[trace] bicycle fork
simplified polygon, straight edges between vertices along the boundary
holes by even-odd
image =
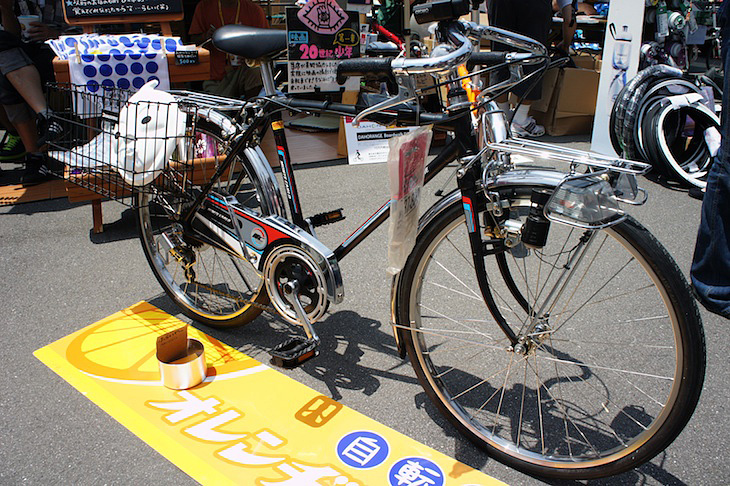
[[[473,167],[458,174],[457,180],[461,195],[472,256],[478,285],[483,299],[492,316],[513,346],[518,343],[518,338],[499,311],[489,286],[485,264],[485,247],[475,204],[483,197],[477,192],[478,182],[478,175]]]
[[[533,304],[523,300],[517,289],[510,287],[510,291],[521,304],[530,317],[528,323],[520,330],[519,335],[511,328],[498,308],[489,284],[485,263],[487,241],[483,241],[481,228],[476,206],[484,197],[478,190],[476,171],[470,169],[460,173],[458,179],[474,267],[479,288],[483,299],[491,315],[510,342],[511,348],[518,353],[528,352],[530,336],[540,332],[540,327],[575,277],[578,268],[595,239],[597,232],[588,230],[580,239],[577,246],[568,260],[563,266],[562,270],[557,279],[552,285],[544,299],[537,308],[537,295]]]

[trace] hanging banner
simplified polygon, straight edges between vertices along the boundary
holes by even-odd
[[[289,92],[338,91],[340,86],[336,82],[336,67],[339,60],[360,57],[360,37],[359,16],[357,12],[344,11],[334,0],[310,0],[302,8],[288,7],[286,11],[287,32],[289,44],[288,52],[289,66]]]
[[[610,116],[614,101],[619,92],[627,82],[637,74],[640,58],[640,53],[645,7],[643,1],[631,0],[612,0],[609,9],[603,52],[603,57],[593,129],[591,149],[596,152],[608,155],[617,155],[610,142],[609,127]]]

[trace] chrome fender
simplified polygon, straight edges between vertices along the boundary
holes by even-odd
[[[251,176],[259,194],[262,199],[260,203],[265,215],[271,215],[286,216],[285,207],[278,183],[272,168],[260,147],[256,146],[245,148],[244,154],[249,163],[248,165],[252,172]],[[231,139],[239,130],[231,118],[220,112],[210,109],[199,109],[192,111],[192,107],[189,112],[202,119],[219,127],[222,137],[227,140]],[[180,104],[182,110],[188,105]],[[235,144],[235,139],[231,141],[231,145]]]
[[[249,162],[250,167],[253,172],[251,175],[261,199],[260,203],[265,215],[275,215],[283,217],[286,215],[284,203],[278,183],[272,168],[260,147],[256,146],[245,148],[244,153]]]
[[[542,170],[517,170],[504,173],[496,176],[487,181],[488,190],[496,190],[502,188],[526,186],[549,188],[554,189],[567,176],[562,171]],[[400,334],[406,331],[397,327],[397,299],[400,283],[401,271],[393,276],[391,284],[391,300],[390,304],[391,318],[391,325],[399,354],[401,358],[405,358],[406,352],[403,339]],[[453,204],[461,200],[460,190],[455,189],[433,205],[420,217],[418,229],[419,233],[443,211]]]

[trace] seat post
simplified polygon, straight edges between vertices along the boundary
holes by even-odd
[[[273,96],[276,92],[272,68],[272,61],[268,59],[261,61],[261,74],[264,88],[266,96]]]

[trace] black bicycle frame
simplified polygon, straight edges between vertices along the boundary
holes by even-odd
[[[295,178],[280,111],[256,118],[244,133],[235,140],[229,155],[196,199],[184,219],[189,222],[219,177],[226,171],[237,155],[244,150],[255,134],[263,131],[267,125],[272,128],[286,193],[293,223],[308,232],[309,228],[304,217],[296,185]],[[391,122],[395,119],[426,123],[432,122],[436,127],[452,131],[454,137],[425,168],[424,185],[428,183],[449,164],[459,158],[475,154],[478,150],[468,110],[458,117],[441,114],[418,113],[408,109],[380,113],[372,117],[377,121]],[[517,337],[499,311],[490,290],[484,265],[485,252],[475,206],[482,196],[477,189],[480,172],[480,164],[472,164],[470,168],[459,175],[457,179],[463,202],[472,254],[479,287],[485,303],[499,326],[513,345],[517,343]],[[387,201],[333,251],[338,261],[345,257],[384,222],[389,218],[390,201]],[[344,115],[354,116],[364,108],[353,105],[296,99],[277,99],[277,105],[285,104],[294,110],[317,114]]]

